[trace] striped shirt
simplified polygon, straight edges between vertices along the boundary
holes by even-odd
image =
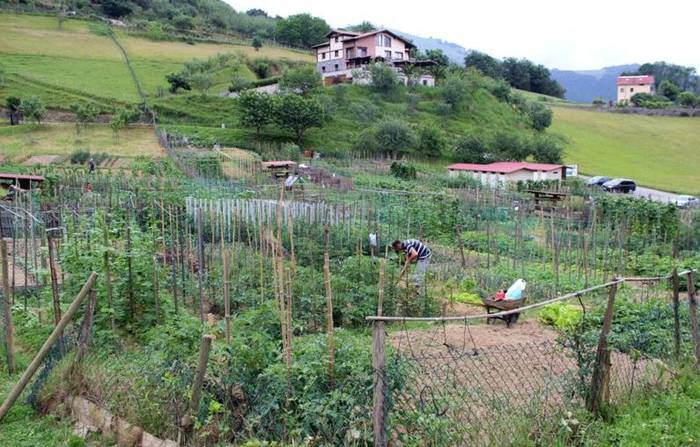
[[[407,239],[402,242],[406,254],[410,254],[411,248],[416,250],[418,256],[418,260],[422,260],[427,259],[431,257],[431,252],[429,248],[424,244],[420,241],[415,239]]]

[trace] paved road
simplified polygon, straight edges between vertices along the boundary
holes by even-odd
[[[670,202],[674,202],[677,200],[678,194],[653,189],[645,187],[638,186],[633,194],[634,196],[647,198],[654,201],[662,202],[666,203]]]

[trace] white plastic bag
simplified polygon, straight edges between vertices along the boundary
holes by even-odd
[[[506,299],[516,300],[521,299],[526,286],[526,282],[522,279],[517,279],[508,289],[506,293]]]

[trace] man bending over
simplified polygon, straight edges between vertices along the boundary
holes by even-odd
[[[397,253],[404,252],[406,257],[405,263],[401,272],[401,276],[405,272],[410,263],[416,263],[416,267],[412,282],[418,288],[424,283],[425,277],[431,258],[431,251],[427,246],[417,239],[408,239],[403,241],[399,240],[395,240],[392,244],[392,246]]]

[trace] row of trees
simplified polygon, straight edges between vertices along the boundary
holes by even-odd
[[[547,68],[540,64],[538,65],[527,59],[519,59],[511,57],[499,60],[485,53],[476,51],[472,51],[465,59],[464,63],[467,68],[472,67],[480,71],[485,75],[497,79],[502,79],[506,81],[513,87],[519,89],[556,97],[563,98],[566,91],[558,82],[551,78],[550,72]]]
[[[700,94],[700,79],[694,67],[687,67],[660,61],[662,62],[646,63],[641,65],[637,71],[623,73],[623,75],[649,75],[654,76],[657,91],[672,100],[675,100],[662,91],[664,85],[672,85],[681,91],[688,91],[696,94]]]
[[[44,120],[48,113],[45,105],[42,100],[35,96],[30,96],[25,98],[21,98],[14,96],[10,96],[6,98],[5,106],[7,109],[11,125],[15,125],[20,124],[22,120],[27,119],[39,125]]]

